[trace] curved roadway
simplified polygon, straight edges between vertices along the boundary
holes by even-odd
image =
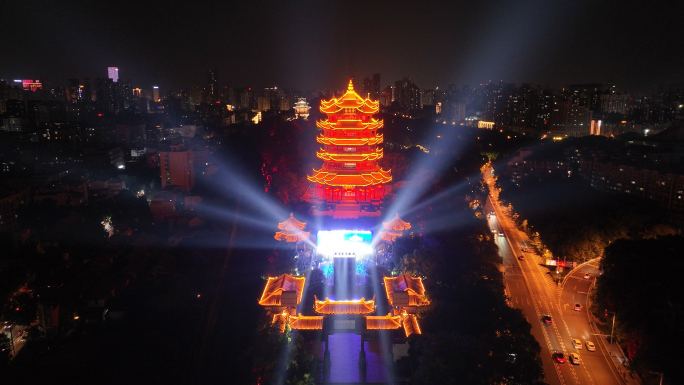
[[[587,265],[572,272],[566,279],[562,287],[555,283],[549,269],[543,265],[544,259],[535,253],[522,251],[522,242],[530,243],[525,233],[517,229],[512,221],[499,205],[494,205],[496,196],[491,196],[486,206],[487,212],[496,212],[488,220],[490,228],[498,232],[503,232],[504,236],[495,236],[505,271],[506,286],[512,307],[521,308],[532,327],[532,334],[542,346],[541,359],[548,384],[583,384],[588,385],[625,384],[614,366],[610,363],[603,337],[595,334],[591,325],[588,310],[588,293],[593,282],[595,268]],[[564,352],[567,359],[570,353],[579,353],[582,363],[574,366],[568,361],[563,364],[556,363],[552,356],[555,351]],[[541,320],[542,315],[550,315],[553,320],[553,324],[544,324]],[[596,351],[592,352],[587,350],[585,341],[592,341],[596,347]],[[582,348],[575,348],[571,342],[576,338],[582,342]],[[574,303],[580,303],[583,308],[579,311],[574,311]],[[590,279],[584,279],[585,272],[591,273]]]

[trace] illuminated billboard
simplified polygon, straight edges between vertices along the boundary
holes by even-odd
[[[38,89],[42,89],[42,83],[38,80],[26,79],[22,79],[20,80],[14,80],[15,83],[22,83],[22,88],[27,90],[34,91],[34,92]]]
[[[329,231],[319,231],[317,234],[317,247],[318,253],[328,256],[339,257],[361,257],[370,255],[374,252],[371,246],[372,238],[372,234],[370,231],[352,230],[331,230]]]

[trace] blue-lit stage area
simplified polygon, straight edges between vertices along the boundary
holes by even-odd
[[[365,230],[321,230],[316,233],[316,251],[313,264],[323,272],[325,281],[320,300],[331,301],[331,306],[337,306],[325,317],[320,344],[320,358],[324,364],[323,379],[324,383],[391,383],[393,375],[392,331],[384,330],[367,330],[365,314],[388,314],[389,307],[382,285],[382,278],[376,274],[377,255],[371,231]],[[316,312],[327,312],[325,305],[320,305]]]

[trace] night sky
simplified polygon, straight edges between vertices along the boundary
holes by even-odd
[[[305,91],[316,88],[343,89],[349,77],[361,78],[380,72],[383,87],[407,75],[421,88],[445,87],[449,84],[474,86],[489,80],[557,87],[570,83],[613,82],[627,91],[653,91],[658,85],[684,81],[684,13],[681,1],[490,1],[325,1],[305,2],[283,1],[217,2],[179,1],[61,1],[3,0],[0,6],[0,79],[38,78],[50,84],[65,85],[69,77],[106,77],[107,66],[118,66],[122,79],[130,79],[133,87],[161,86],[164,91],[206,82],[206,71],[213,68],[218,74],[220,85],[260,87],[275,86]]]

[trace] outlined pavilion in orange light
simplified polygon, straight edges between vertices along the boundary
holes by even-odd
[[[387,242],[395,242],[397,237],[403,236],[403,231],[411,229],[411,224],[402,220],[396,212],[396,216],[391,220],[387,222],[383,222],[383,226],[387,230],[380,232],[380,238]]]
[[[279,241],[285,241],[289,243],[296,242],[300,242],[305,240],[309,238],[310,232],[302,231],[307,224],[298,220],[291,213],[289,218],[283,222],[278,223],[278,229],[282,231],[275,232],[274,238]]]
[[[336,216],[336,206],[341,205],[346,207],[342,211],[348,212],[357,209],[356,216],[377,216],[381,213],[375,209],[388,192],[386,184],[392,180],[391,170],[383,170],[377,163],[384,155],[382,145],[384,140],[379,131],[384,125],[383,121],[372,116],[379,112],[379,102],[363,98],[356,93],[351,79],[346,93],[340,97],[321,101],[320,111],[327,115],[326,119],[317,121],[316,124],[322,131],[316,139],[322,146],[315,155],[324,162],[320,169],[316,169],[306,178],[312,183],[303,199],[312,203],[325,204],[324,208],[313,213]],[[348,213],[337,217],[353,217]]]
[[[306,279],[305,277],[295,277],[288,274],[284,274],[277,277],[268,277],[263,293],[259,301],[260,305],[272,308],[291,307],[295,307],[300,303]]]

